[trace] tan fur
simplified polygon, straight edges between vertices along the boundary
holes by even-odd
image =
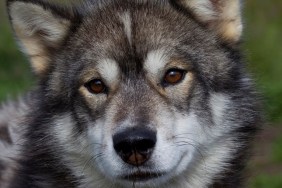
[[[25,37],[24,35],[20,28],[16,27],[15,26],[15,30],[21,41],[21,45],[22,49],[23,52],[28,55],[29,59],[30,59],[31,65],[35,73],[39,75],[43,74],[47,67],[49,59],[48,53],[42,44],[40,44],[40,40],[36,39],[37,38]]]
[[[223,21],[220,25],[219,32],[226,40],[230,40],[237,41],[240,39],[242,32],[243,27],[242,24],[240,8],[240,1],[238,0],[230,0],[225,2],[224,9],[222,9],[222,12],[221,17],[224,18],[224,23]]]
[[[48,66],[49,59],[48,58],[49,48],[55,48],[62,40],[66,35],[70,22],[66,20],[61,18],[59,19],[56,17],[49,11],[44,10],[42,7],[30,3],[18,2],[13,2],[10,7],[10,12],[12,24],[16,34],[19,39],[23,52],[26,53],[30,60],[35,73],[39,75],[43,74]]]
[[[30,58],[30,60],[32,63],[32,67],[35,73],[39,75],[43,74],[48,67],[48,60],[49,62],[48,56],[42,55],[36,55],[38,56],[34,56]]]
[[[242,24],[240,6],[240,0],[184,0],[180,0],[179,2],[194,13],[194,16],[201,22],[208,25],[211,29],[215,30],[218,35],[225,41],[236,42],[240,39],[242,32]]]
[[[185,75],[185,79],[179,84],[173,87],[168,87],[167,92],[166,90],[166,95],[168,98],[172,98],[176,96],[178,100],[186,100],[184,99],[188,97],[191,92],[191,88],[193,84],[194,78],[194,77],[193,73],[189,72]]]
[[[88,89],[83,86],[81,86],[79,90],[80,94],[82,95],[89,106],[93,107],[97,107],[101,105],[106,101],[107,97],[107,96],[103,94],[97,95],[93,94],[88,91]]]
[[[194,78],[193,73],[189,71],[190,69],[189,64],[186,63],[178,59],[173,59],[175,60],[171,60],[169,64],[167,64],[165,69],[167,70],[173,67],[177,67],[182,69],[184,70],[188,70],[183,81],[179,84],[178,84],[173,87],[168,87],[166,94],[167,97],[176,96],[180,99],[180,98],[183,99],[189,95],[193,82]]]
[[[95,95],[89,92],[87,88],[83,85],[88,82],[92,79],[94,78],[98,78],[100,77],[99,72],[95,69],[90,69],[86,71],[85,71],[81,74],[81,78],[80,83],[81,87],[79,89],[80,95],[82,95],[83,96],[85,100],[90,106],[95,104],[98,100],[98,98],[95,98]]]

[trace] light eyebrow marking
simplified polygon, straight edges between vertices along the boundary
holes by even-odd
[[[118,65],[116,61],[111,59],[103,59],[99,61],[98,61],[97,65],[97,69],[100,75],[106,82],[106,84],[116,84],[118,82],[120,73]]]
[[[144,66],[145,70],[151,75],[156,75],[165,67],[169,60],[165,52],[165,50],[161,49],[157,49],[159,50],[154,50],[148,53],[147,57],[144,63],[145,63]]]

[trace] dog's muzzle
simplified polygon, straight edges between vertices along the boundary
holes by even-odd
[[[121,158],[123,161],[131,165],[135,166],[139,166],[143,164],[150,159],[150,157],[153,152],[156,142],[156,132],[153,131],[147,128],[139,127],[134,127],[136,128],[131,128],[116,134],[113,136],[113,140],[114,148],[116,152]]]

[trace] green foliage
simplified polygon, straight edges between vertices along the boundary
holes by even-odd
[[[282,37],[281,33],[282,29],[282,24],[281,20],[282,16],[282,1],[278,0],[264,1],[266,0],[247,0],[245,6],[246,22],[245,43],[245,47],[247,50],[247,54],[250,64],[250,70],[254,72],[258,85],[262,92],[264,97],[266,112],[270,121],[282,121],[282,102],[281,98],[282,94],[282,56]]]
[[[278,0],[264,1],[266,0],[247,0],[245,3],[245,18],[246,27],[244,39],[246,44],[244,46],[247,51],[247,57],[249,61],[249,68],[254,74],[258,87],[261,91],[264,98],[264,106],[268,121],[277,122],[282,122],[282,78],[282,37],[281,33],[282,29],[282,24],[281,20],[282,16],[282,1]],[[278,174],[275,173],[271,175],[265,173],[262,170],[257,177],[255,177],[249,187],[254,188],[282,188],[282,173]],[[282,137],[273,143],[269,143],[268,146],[272,149],[271,157],[267,163],[271,166],[282,162]]]
[[[251,183],[250,188],[281,188],[282,186],[282,173],[279,175],[274,175],[276,176],[270,175],[261,175],[259,176]]]
[[[32,81],[31,73],[30,75],[29,70],[29,66],[26,59],[19,51],[15,44],[12,34],[12,32],[7,22],[7,18],[4,13],[3,8],[3,2],[0,2],[0,60],[0,102],[8,97],[13,97],[20,93],[31,85]],[[9,95],[6,94],[9,93]]]
[[[282,135],[281,137],[274,141],[273,146],[273,160],[274,162],[282,164]],[[282,183],[282,180],[281,181]]]

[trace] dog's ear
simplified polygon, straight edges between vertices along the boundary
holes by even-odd
[[[36,0],[7,0],[7,6],[8,12],[11,24],[18,40],[22,51],[29,57],[32,67],[35,73],[40,76],[44,74],[50,65],[50,55],[61,45],[68,33],[70,29],[72,21],[75,20],[76,14],[73,10],[56,6]]]
[[[178,5],[189,11],[197,20],[216,32],[223,41],[227,42],[236,43],[240,39],[242,32],[241,8],[241,4],[240,0],[172,0]]]

